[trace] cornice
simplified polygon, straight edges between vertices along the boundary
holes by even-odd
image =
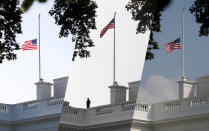
[[[153,127],[164,127],[172,125],[180,125],[193,122],[208,121],[209,121],[209,114],[204,114],[200,115],[202,114],[199,115],[191,116],[178,118],[170,119],[163,120],[157,121],[152,122]]]
[[[70,130],[71,131],[71,130],[74,131],[72,130],[81,131],[79,130],[86,131],[97,131],[103,129],[107,129],[105,130],[111,129],[118,128],[116,129],[123,127],[127,127],[129,128],[139,126],[147,127],[151,127],[151,123],[146,121],[137,120],[133,119],[135,120],[125,120],[116,122],[106,123],[96,125],[84,126],[79,126],[67,124],[64,124],[60,123],[59,126],[60,131]]]
[[[11,121],[1,120],[0,121],[0,127],[11,127],[12,123]]]
[[[57,114],[47,115],[43,116],[30,118],[28,119],[24,119],[12,122],[12,126],[16,127],[19,126],[31,125],[35,123],[36,123],[36,124],[45,122],[50,121],[59,121],[60,119],[61,113],[59,113]]]
[[[155,121],[154,122],[148,121],[144,121],[135,119],[129,120],[120,121],[108,123],[99,124],[97,125],[83,126],[79,126],[68,124],[59,123],[60,118],[61,114],[55,114],[38,117],[26,119],[24,119],[16,121],[4,121],[0,120],[0,126],[9,127],[27,126],[28,125],[37,124],[49,121],[57,121],[59,124],[59,129],[64,130],[77,130],[77,131],[81,130],[83,131],[103,129],[110,129],[124,127],[131,127],[135,128],[140,127],[148,127],[159,128],[174,125],[180,125],[193,122],[209,121],[209,112],[208,114],[198,115],[185,117],[170,119]]]
[[[133,128],[142,127],[155,128],[160,127],[164,127],[174,125],[180,125],[193,122],[209,121],[209,114],[205,114],[201,115],[202,114],[198,115],[192,116],[178,118],[162,120],[153,121],[144,121],[136,119],[131,120],[117,121],[119,122],[110,123],[106,123],[97,125],[85,126],[79,126],[67,124],[60,124],[60,129],[73,130],[93,130],[113,128],[117,128],[127,126],[129,126]]]
[[[146,121],[135,119],[133,119],[132,122],[132,126],[135,127],[139,127],[137,126],[144,127],[151,127],[152,126],[152,122],[150,121]]]
[[[61,114],[60,113],[58,114],[46,115],[44,116],[36,117],[25,119],[14,121],[12,121],[0,120],[0,127],[12,127],[25,126],[35,124],[37,124],[50,121],[57,121],[58,124],[60,119]]]

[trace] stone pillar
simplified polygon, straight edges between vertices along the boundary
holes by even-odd
[[[68,77],[64,77],[56,79],[53,80],[54,84],[54,97],[64,97],[65,96],[66,86],[67,88]]]
[[[37,87],[37,100],[44,99],[52,98],[51,97],[51,86],[52,84],[48,82],[44,82],[43,80],[38,81],[40,82],[35,83]]]
[[[191,81],[189,81],[185,78],[181,79],[183,80],[177,81],[179,85],[179,99],[182,99],[192,97],[194,96],[194,87],[195,83]]]
[[[119,86],[116,82],[114,85],[110,86],[109,87],[111,92],[110,93],[111,97],[110,95],[110,103],[112,104],[116,104],[124,102],[126,102],[126,93],[127,87],[123,86]]]
[[[139,89],[140,81],[136,81],[128,83],[129,87],[129,101],[136,101],[138,99],[138,95]]]

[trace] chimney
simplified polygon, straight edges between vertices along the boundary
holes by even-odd
[[[129,101],[136,101],[138,99],[138,95],[139,89],[140,81],[136,81],[128,83],[129,87]]]
[[[112,104],[116,104],[121,103],[126,101],[126,93],[127,87],[123,86],[120,86],[116,83],[113,84],[115,85],[109,86],[110,90],[110,96],[111,94],[110,99],[111,100],[110,103]]]
[[[182,99],[192,97],[194,96],[194,87],[195,83],[191,81],[189,81],[185,78],[181,79],[183,80],[177,81],[179,85],[179,99]]]
[[[197,96],[208,96],[209,94],[209,76],[205,76],[197,78]]]
[[[64,77],[56,79],[53,80],[54,84],[54,97],[64,97],[65,96],[66,86],[67,88],[68,77]]]
[[[43,80],[38,81],[40,82],[35,83],[37,87],[37,100],[44,99],[52,98],[51,97],[51,86],[52,84],[48,82],[44,82]]]

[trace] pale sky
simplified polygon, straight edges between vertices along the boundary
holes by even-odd
[[[69,75],[70,65],[72,57],[72,50],[73,45],[70,37],[66,38],[59,38],[59,27],[54,24],[54,19],[47,13],[52,6],[53,1],[49,0],[46,4],[40,4],[35,1],[33,5],[28,12],[23,14],[23,18],[22,29],[23,34],[17,35],[17,41],[21,46],[25,41],[33,39],[38,38],[38,14],[41,13],[41,56],[42,74],[42,78],[45,80],[43,81],[52,82],[52,78],[53,79]],[[20,51],[16,51],[18,59],[14,61],[9,61],[9,62],[5,60],[0,66],[0,84],[1,82],[0,91],[0,103],[16,103],[23,102],[36,99],[36,87],[34,83],[38,82],[38,50],[27,51],[23,51],[19,50]]]
[[[140,97],[150,102],[154,102],[165,101],[172,99],[178,99],[178,87],[177,82],[181,77],[181,73],[182,69],[181,62],[182,50],[175,50],[169,54],[166,53],[165,48],[166,43],[170,42],[176,39],[181,36],[182,32],[182,8],[185,8],[184,19],[184,51],[185,75],[188,80],[195,82],[197,77],[205,76],[209,75],[209,60],[208,62],[209,54],[209,43],[208,36],[199,37],[199,33],[200,25],[195,22],[195,18],[193,14],[190,14],[189,9],[193,3],[194,0],[173,0],[170,6],[162,13],[161,22],[161,33],[155,33],[154,36],[155,39],[159,44],[160,49],[155,51],[155,59],[151,61],[146,61],[144,67],[144,71],[143,71],[141,87],[139,91],[142,95]]]
[[[92,50],[92,57],[88,59],[78,59],[71,65],[73,46],[70,36],[67,38],[58,38],[59,27],[54,24],[54,19],[47,13],[52,6],[53,2],[49,0],[46,4],[40,4],[36,1],[28,12],[23,14],[23,19],[22,28],[23,34],[17,36],[17,41],[22,45],[24,41],[34,39],[38,37],[38,14],[41,13],[41,54],[42,76],[43,80],[51,83],[53,79],[65,76],[69,76],[68,92],[66,94],[66,99],[70,101],[70,104],[79,107],[84,107],[88,96],[92,101],[92,105],[108,104],[110,100],[109,87],[112,83],[113,75],[112,71],[113,65],[113,30],[108,30],[102,39],[98,38],[102,28],[108,24],[113,17],[115,11],[117,12],[116,21],[116,79],[120,85],[127,86],[127,82],[135,81],[141,79],[141,74],[143,67],[145,52],[149,35],[136,35],[136,23],[131,20],[131,14],[125,10],[125,5],[128,0],[98,0],[96,1],[99,7],[97,10],[98,17],[96,19],[97,30],[91,32],[91,36],[96,46]],[[36,99],[36,86],[34,85],[38,80],[38,51],[20,51],[22,50],[16,52],[18,56],[18,59],[14,61],[4,61],[4,63],[0,65],[0,80],[1,82],[0,103],[7,103],[11,104],[28,101]]]
[[[86,107],[85,102],[88,97],[92,101],[91,106],[94,106],[108,104],[110,103],[110,90],[108,87],[113,84],[113,33],[113,29],[108,30],[101,40],[99,37],[100,31],[111,21],[114,15],[114,12],[117,12],[116,19],[116,80],[119,84],[124,86],[128,86],[128,82],[136,81],[141,79],[141,75],[143,68],[146,49],[149,36],[149,33],[136,35],[136,29],[137,23],[131,20],[131,14],[125,10],[125,6],[128,0],[104,0],[97,0],[98,6],[99,6],[97,14],[98,16],[96,20],[98,30],[92,31],[91,35],[95,43],[96,47],[92,51],[92,57],[88,59],[82,60],[78,60],[72,63],[69,82],[66,94],[66,100],[69,101],[71,106],[78,107]]]
[[[143,68],[145,52],[148,40],[149,32],[145,35],[136,35],[136,23],[131,20],[131,15],[124,9],[125,5],[128,0],[97,0],[98,5],[96,22],[97,30],[91,32],[91,36],[96,46],[92,50],[92,57],[88,59],[76,59],[76,62],[71,63],[73,48],[73,44],[70,37],[66,38],[58,38],[59,27],[54,24],[54,19],[48,14],[53,2],[49,1],[44,4],[35,3],[27,13],[23,14],[23,19],[22,28],[23,34],[17,36],[17,41],[22,45],[24,41],[33,39],[38,37],[38,14],[41,13],[41,49],[42,75],[43,80],[51,83],[53,79],[65,76],[69,76],[68,88],[66,94],[66,98],[72,106],[81,107],[85,107],[85,102],[88,96],[92,101],[92,106],[108,104],[110,100],[110,91],[108,87],[112,84],[113,53],[113,30],[108,30],[102,39],[99,38],[100,31],[113,17],[115,11],[117,12],[116,19],[116,79],[120,85],[127,86],[128,82],[140,80]],[[162,32],[154,35],[160,46],[160,50],[155,51],[156,55],[154,60],[145,62],[145,66],[141,86],[139,92],[142,98],[150,102],[165,101],[169,99],[177,99],[177,93],[178,89],[176,81],[180,79],[181,71],[181,51],[177,50],[167,55],[164,48],[166,43],[174,40],[181,35],[181,10],[185,7],[185,76],[190,80],[196,81],[196,77],[204,76],[209,74],[208,68],[209,64],[207,60],[209,55],[208,48],[209,48],[208,37],[198,37],[199,25],[195,21],[194,16],[189,13],[189,8],[194,1],[188,0],[183,0],[181,1],[174,1],[171,5],[162,15]],[[15,51],[18,55],[18,59],[14,61],[5,61],[0,66],[0,83],[1,81],[0,103],[16,103],[28,101],[36,99],[36,86],[34,85],[38,80],[38,51]]]

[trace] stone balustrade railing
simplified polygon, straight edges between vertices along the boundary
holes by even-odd
[[[181,102],[179,100],[178,102],[170,103],[164,105],[164,109],[167,110],[178,110],[181,106]]]
[[[151,106],[147,104],[142,104],[138,102],[134,101],[132,102],[127,102],[119,104],[113,105],[107,105],[94,108],[96,109],[96,115],[100,115],[105,114],[114,113],[118,112],[131,111],[135,110],[139,111],[148,112],[148,108],[149,110],[148,106]]]
[[[126,102],[128,103],[124,103],[122,106],[122,110],[125,111],[132,110],[136,110],[148,112],[148,104],[144,104],[133,102]]]
[[[86,109],[76,108],[68,106],[65,106],[63,110],[63,115],[66,116],[72,117],[84,115],[83,113],[90,114],[92,114],[93,111],[93,115],[98,116],[98,115],[102,115],[114,113],[124,112],[129,111],[133,111],[135,110],[144,112],[148,112],[150,108],[148,107],[151,106],[147,104],[143,104],[136,102],[127,102],[123,103],[114,105],[106,105],[97,107],[89,108],[91,109]]]
[[[67,116],[81,116],[81,114],[85,109],[70,107],[71,106],[66,106],[63,108],[62,115]]]
[[[23,105],[23,109],[26,110],[37,110],[39,107],[39,103],[41,102],[37,101],[34,101],[36,102],[32,102],[24,103]]]
[[[207,97],[202,97],[204,98],[200,98],[192,99],[191,102],[191,106],[190,104],[191,107],[198,106],[206,104],[208,104],[208,100],[209,101]]]
[[[199,114],[208,114],[209,112],[209,96],[205,97],[200,97],[196,96],[194,97],[177,100],[170,101],[166,102],[158,103],[154,104],[151,106],[153,114],[152,112],[152,115],[151,120],[156,121],[161,120],[165,120],[175,118],[175,119],[185,117],[195,116]]]
[[[4,104],[0,104],[0,112],[8,112],[8,106]]]
[[[59,97],[57,98],[53,98],[48,100],[48,105],[51,106],[52,105],[63,104],[64,100],[64,97]]]
[[[196,107],[204,105],[209,104],[209,97],[196,97],[192,98],[189,98],[181,100],[178,100],[167,103],[164,104],[164,109],[165,111],[172,110],[178,110],[184,108],[189,108]]]
[[[23,110],[38,110],[40,108],[46,108],[44,107],[43,106],[43,105],[48,106],[56,105],[63,104],[64,100],[64,98],[62,97],[56,97],[58,98],[53,98],[41,100],[33,101],[25,103],[23,103]],[[43,104],[46,103],[48,104]]]
[[[114,107],[115,106],[109,105],[105,106],[104,106],[97,108],[96,109],[96,115],[100,115],[105,114],[113,113]]]
[[[58,105],[63,104],[64,100],[64,98],[62,97],[56,97],[58,98],[53,98],[41,100],[31,101],[29,102],[16,104],[12,105],[4,104],[0,104],[0,114],[1,112],[8,113],[12,111],[13,110],[9,110],[9,106],[11,108],[16,108],[18,105],[18,109],[19,107],[23,110],[21,111],[32,110],[39,110],[40,108],[44,108],[44,109],[48,107],[49,106]]]
[[[10,120],[12,121],[26,119],[33,117],[40,117],[40,116],[56,114],[61,113],[64,99],[62,98],[64,97],[58,97],[56,98],[52,98],[48,99],[38,100],[21,103],[11,105],[7,104],[1,104],[0,102],[0,119],[3,120]]]

